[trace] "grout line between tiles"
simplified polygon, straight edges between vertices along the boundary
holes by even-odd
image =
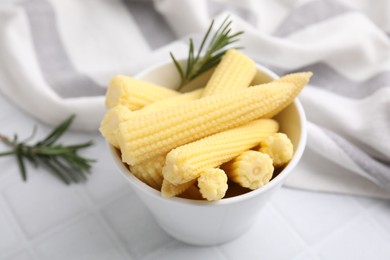
[[[126,195],[130,194],[134,194],[130,187],[128,188],[130,189],[122,190],[114,195],[112,195],[106,198],[99,202],[91,198],[90,194],[83,188],[82,194],[83,192],[88,199],[88,203],[90,203],[94,205],[93,207],[95,207],[101,209],[107,206],[113,202],[117,200]]]
[[[311,245],[300,235],[299,231],[295,231],[299,234],[299,236],[305,243],[308,247],[309,248],[313,248],[313,249],[317,248],[318,243],[319,244],[323,244],[321,243],[334,235],[333,234],[338,232],[338,230],[342,229],[346,226],[348,226],[353,222],[360,218],[365,212],[367,212],[362,210],[352,218],[348,222],[343,225],[341,225],[330,231],[328,233],[315,243]],[[279,212],[281,212],[277,205],[273,204],[271,205]],[[280,215],[284,220],[285,218],[282,213],[278,215]],[[287,220],[284,221],[288,222]]]
[[[18,244],[19,245],[14,245],[8,250],[14,252],[15,252],[22,248],[26,247],[27,242],[27,237],[25,233],[16,222],[16,218],[13,213],[4,197],[2,193],[0,195],[0,207],[5,214],[5,218],[8,224],[9,222],[12,227],[12,230],[16,233],[16,237],[19,239]],[[10,255],[7,252],[6,255]]]
[[[21,250],[29,249],[33,254],[36,259],[41,259],[36,252],[37,246],[48,238],[89,215],[93,215],[103,229],[110,237],[110,242],[114,245],[117,250],[117,253],[124,259],[131,259],[133,258],[124,247],[115,233],[100,214],[100,210],[114,201],[128,194],[134,195],[131,190],[125,190],[114,195],[100,203],[95,203],[95,201],[91,199],[87,191],[81,186],[72,187],[72,188],[87,209],[82,211],[63,222],[59,226],[55,226],[46,231],[43,232],[35,237],[29,238],[25,232],[17,223],[12,223],[12,224],[17,230],[17,235],[23,245],[14,248],[3,254],[0,253],[1,258],[11,256]],[[16,218],[4,199],[0,195],[0,200],[5,206],[1,208],[6,208],[8,212],[7,222],[10,219],[15,222]],[[7,183],[12,183],[12,180],[7,180]],[[4,188],[4,183],[1,184]]]
[[[384,231],[385,229],[382,225],[371,213],[373,211],[376,209],[385,206],[382,204],[389,204],[385,202],[382,203],[376,204],[375,206],[370,208],[364,213],[369,221],[371,221],[378,230],[378,232],[380,232],[384,234],[385,236],[390,238],[390,232]],[[386,205],[389,206],[390,206],[390,205]]]
[[[165,251],[167,251],[167,249],[174,247],[177,243],[177,245],[181,243],[180,242],[176,240],[173,240],[167,243],[163,246],[158,248],[153,251],[152,251],[141,258],[140,260],[146,260],[157,259],[155,258],[150,258],[152,257],[156,257],[158,256]]]
[[[341,226],[331,231],[325,236],[312,246],[313,250],[317,251],[318,247],[319,248],[325,243],[330,240],[334,237],[342,232],[347,229],[355,223],[359,221],[359,219],[363,217],[364,213],[359,213],[361,214],[358,214],[354,217],[348,222]]]
[[[212,248],[218,253],[218,254],[226,260],[229,260],[230,258],[229,256],[224,253],[220,246],[216,246]]]
[[[295,256],[292,260],[299,259],[303,256],[307,255],[305,254],[310,254],[310,256],[312,256],[316,257],[315,260],[320,260],[321,258],[315,250],[312,249],[314,248],[308,248],[308,249]]]
[[[124,196],[129,193],[128,191],[121,193],[117,196],[112,196],[113,198],[99,205],[95,204],[84,187],[78,187],[77,191],[87,205],[89,209],[89,213],[94,215],[97,220],[101,225],[104,230],[110,237],[110,242],[113,243],[116,248],[116,251],[125,259],[132,259],[133,257],[127,251],[124,247],[120,240],[110,226],[102,216],[100,213],[102,208],[115,200]]]
[[[357,197],[357,201],[360,208],[361,208],[362,212],[365,212],[371,210],[373,208],[375,208],[387,201],[386,199],[373,199],[374,203],[373,201],[372,205],[366,206],[367,205],[362,205],[362,202],[359,200],[365,197]]]
[[[94,204],[94,201],[90,196],[87,191],[83,190],[83,192],[88,199],[92,206],[95,210],[100,212],[101,209],[109,205],[120,198],[129,194],[133,196],[137,195],[132,191],[130,187],[129,188],[129,189],[123,191],[117,194],[112,196],[108,199],[104,200],[104,202],[98,204],[98,205]],[[111,227],[106,221],[100,214],[98,214],[101,221],[103,221],[106,227],[109,231],[115,238],[123,249],[128,255],[128,250],[124,249],[121,240],[112,229]],[[167,243],[159,247],[142,257],[142,259],[143,259],[148,256],[153,254],[153,253],[163,249],[167,246],[170,246],[171,244],[180,243],[176,240]]]
[[[48,238],[80,220],[81,219],[88,216],[88,215],[93,214],[96,216],[100,224],[102,222],[99,218],[99,214],[96,214],[96,210],[84,210],[79,213],[75,215],[74,215],[59,225],[60,226],[55,226],[46,231],[43,232],[39,235],[30,239],[28,239],[26,233],[25,235],[23,231],[24,236],[24,240],[27,245],[25,247],[29,247],[35,252],[36,249],[39,244],[44,241]],[[86,199],[82,192],[80,192],[81,187],[72,187],[77,195],[82,201],[84,205],[88,206],[90,208],[88,199]],[[129,256],[126,254],[124,259],[129,259]],[[123,251],[119,254],[123,256]],[[118,248],[117,244],[114,243],[117,247]],[[41,260],[39,257],[36,258]],[[103,224],[105,225],[105,221]],[[111,241],[112,243],[112,238]]]
[[[232,260],[234,259],[230,258],[230,256],[225,253],[227,252],[223,252],[225,251],[221,249],[221,246],[215,246],[215,248],[222,257],[226,260]]]
[[[63,229],[75,223],[81,219],[87,216],[88,216],[89,213],[86,211],[84,211],[70,218],[66,221],[57,226],[51,228],[47,231],[44,232],[31,240],[31,244],[32,243],[36,246],[40,243],[44,241],[48,238],[55,234],[60,232]]]
[[[33,257],[29,259],[32,260],[42,260],[38,258],[34,250],[30,248],[23,248],[21,249],[15,250],[4,255],[0,256],[0,259],[3,260],[11,260],[14,258],[9,258],[19,253],[24,252],[26,252]]]
[[[5,212],[5,216],[7,223],[10,223],[14,232],[15,232],[17,237],[19,240],[17,245],[12,248],[11,248],[1,255],[0,254],[0,259],[7,258],[8,258],[14,254],[16,254],[20,252],[28,250],[28,251],[34,258],[35,259],[39,259],[36,254],[35,249],[33,245],[33,241],[29,239],[25,233],[22,229],[18,224],[14,215],[8,204],[4,198],[2,192],[0,195],[0,208]]]
[[[270,208],[277,212],[277,216],[280,218],[287,228],[295,234],[300,240],[305,247],[306,249],[310,248],[309,244],[307,242],[295,228],[291,224],[284,216],[282,212],[277,206],[272,203],[268,203],[269,207]]]

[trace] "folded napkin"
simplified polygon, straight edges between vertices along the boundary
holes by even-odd
[[[390,22],[388,15],[390,6],[387,0],[376,1],[374,6],[368,0],[344,1],[227,1],[158,0],[154,1],[56,0],[9,1],[0,5],[0,91],[20,108],[43,122],[53,125],[57,124],[70,114],[77,114],[74,129],[96,131],[105,110],[103,105],[105,89],[112,76],[116,74],[132,75],[153,64],[168,60],[170,50],[178,57],[186,57],[188,35],[198,44],[213,17],[219,25],[228,13],[232,17],[234,30],[245,30],[239,45],[245,46],[244,52],[257,62],[270,68],[280,75],[297,71],[312,71],[314,75],[309,86],[299,95],[308,117],[308,145],[301,162],[285,185],[292,187],[320,191],[334,192],[390,198]]]

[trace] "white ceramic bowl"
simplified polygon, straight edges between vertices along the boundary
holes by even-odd
[[[164,230],[173,237],[183,242],[195,245],[217,245],[235,239],[246,232],[256,220],[260,211],[269,200],[271,195],[280,188],[286,178],[296,166],[302,155],[306,142],[306,121],[303,109],[299,101],[296,101],[278,114],[276,118],[280,124],[280,131],[286,133],[290,138],[294,146],[294,156],[287,166],[274,178],[266,185],[258,189],[244,194],[214,202],[192,200],[175,197],[168,199],[161,197],[160,193],[142,182],[129,172],[128,168],[122,163],[119,151],[114,148],[110,147],[115,163],[134,191],[147,207]],[[160,85],[173,87],[179,85],[179,78],[177,72],[172,63],[168,62],[154,67],[138,75],[137,77]],[[258,71],[253,83],[267,82],[277,77],[274,73],[258,64]],[[200,78],[200,85],[204,84]],[[259,239],[263,236],[259,233]]]

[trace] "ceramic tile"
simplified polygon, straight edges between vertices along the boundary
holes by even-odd
[[[309,250],[302,251],[304,252],[302,253],[297,256],[291,259],[294,260],[321,260],[321,259],[316,253],[309,249]]]
[[[269,203],[260,214],[256,223],[248,232],[239,238],[229,243],[220,246],[221,250],[228,259],[271,259],[275,260],[284,259],[291,259],[296,256],[306,248],[302,240],[295,231],[289,228],[288,224],[273,207]]]
[[[1,124],[1,134],[2,134],[11,138],[16,134],[17,134],[20,141],[26,138],[30,137],[33,131],[34,125],[37,125],[37,121],[33,118],[28,116],[24,113],[19,110],[12,109],[7,113],[7,109],[3,110],[3,105],[4,104],[0,103],[1,105],[0,122],[8,122],[5,124]],[[41,133],[40,129],[41,129],[41,124],[38,132],[37,130],[37,137]],[[16,118],[18,120],[10,120]],[[0,102],[4,102],[1,99]]]
[[[136,196],[132,193],[128,193],[110,204],[106,207],[102,209],[102,215],[117,235],[129,253],[139,259],[173,241],[173,238],[169,237],[158,225],[150,213]]]
[[[325,260],[337,260],[352,259],[356,260],[377,259],[390,259],[390,236],[386,236],[386,234],[380,231],[375,223],[365,215],[350,223],[329,237],[318,246],[317,251],[320,257]]]
[[[20,176],[17,164],[16,163],[15,158],[14,158],[10,156],[8,157],[2,157],[0,161],[0,170],[1,168],[0,174],[0,178],[2,178],[6,176],[8,174],[12,174],[10,173],[17,175],[18,177]],[[8,151],[8,148],[7,148],[0,144],[0,152],[3,152]]]
[[[316,243],[332,232],[336,230],[352,220],[362,210],[354,197],[323,193],[317,193],[284,188],[272,198],[272,202],[277,208],[283,216],[299,233],[303,237],[307,243],[312,245]]]
[[[51,175],[47,176],[47,172],[44,173],[32,168],[33,169],[29,169],[30,177],[27,184],[19,180],[12,183],[7,187],[3,189],[3,195],[19,225],[30,239],[39,235],[53,227],[55,227],[85,211],[85,206],[75,191],[71,186],[67,186],[55,179]]]
[[[369,211],[370,216],[373,220],[373,221],[377,223],[380,229],[384,232],[390,237],[390,201],[383,201],[382,203],[378,204],[379,205],[373,208]]]
[[[368,197],[358,196],[357,198],[356,196],[356,201],[360,204],[362,211],[365,211],[369,209],[369,208],[373,208],[377,206],[377,205],[387,201],[386,199],[379,199]]]
[[[4,258],[4,260],[36,260],[36,258],[31,255],[28,251],[29,250],[24,250],[10,255]]]
[[[7,205],[4,205],[0,197],[0,255],[5,252],[11,249],[16,247],[19,243],[20,239],[15,231],[15,229],[13,224],[7,214],[6,209]]]
[[[121,192],[131,189],[125,179],[121,176],[108,151],[108,147],[102,137],[96,136],[94,139],[95,145],[90,148],[89,152],[91,157],[96,160],[92,167],[88,182],[84,186],[88,194],[95,203],[100,203],[106,199],[116,195]]]
[[[47,237],[37,245],[37,253],[40,259],[55,260],[80,260],[85,259],[104,260],[108,259],[113,260],[123,260],[128,258],[121,254],[117,247],[112,242],[109,235],[105,232],[100,223],[91,215],[87,215],[74,223],[64,227],[48,237]]]
[[[157,252],[145,258],[144,260],[183,260],[181,259],[190,260],[196,260],[200,259],[205,260],[225,260],[226,258],[219,250],[214,247],[201,247],[193,246],[185,244],[179,242],[175,242],[170,246],[157,251]]]

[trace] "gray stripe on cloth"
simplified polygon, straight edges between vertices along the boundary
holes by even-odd
[[[153,2],[149,1],[145,1],[123,0],[123,2],[134,19],[137,24],[141,32],[152,49],[156,49],[165,45],[177,39],[172,29],[165,20],[163,16],[154,9]]]
[[[273,71],[278,75],[285,75],[291,73],[306,71],[310,71],[313,72],[313,76],[310,80],[310,86],[316,87],[327,90],[334,93],[351,98],[361,99],[369,96],[380,89],[390,86],[390,71],[383,71],[363,81],[354,81],[344,76],[325,63],[316,63],[303,67],[292,70],[288,70],[265,63],[256,59],[254,60]]]
[[[93,80],[86,75],[78,72],[69,57],[62,42],[61,38],[57,30],[57,23],[55,13],[53,8],[47,0],[31,0],[25,1],[21,4],[24,8],[28,18],[35,50],[42,74],[47,82],[56,93],[63,98],[67,98],[104,95],[105,89],[96,84]]]
[[[216,1],[207,1],[207,6],[210,17],[214,17],[218,15],[219,13],[224,12],[228,12],[236,15],[243,19],[250,24],[254,26],[258,25],[257,24],[257,20],[258,20],[256,13],[250,11],[241,7],[232,5],[233,4],[228,4],[220,3]]]
[[[320,22],[347,12],[353,11],[336,1],[328,0],[325,1],[321,0],[317,1],[313,1],[302,5],[292,11],[279,26],[274,32],[273,35],[283,37],[316,23]]]
[[[375,159],[371,157],[363,151],[339,135],[327,129],[322,128],[325,134],[331,138],[357,165],[374,179],[376,180],[377,184],[381,186],[390,192],[390,166]]]
[[[310,84],[316,87],[319,87],[338,94],[352,98],[363,98],[368,96],[372,94],[381,88],[390,86],[390,71],[384,71],[377,74],[363,81],[354,81],[342,75],[330,66],[324,63],[317,63],[292,71],[284,72],[284,74],[293,72],[306,71],[313,71],[313,76],[310,81]]]

